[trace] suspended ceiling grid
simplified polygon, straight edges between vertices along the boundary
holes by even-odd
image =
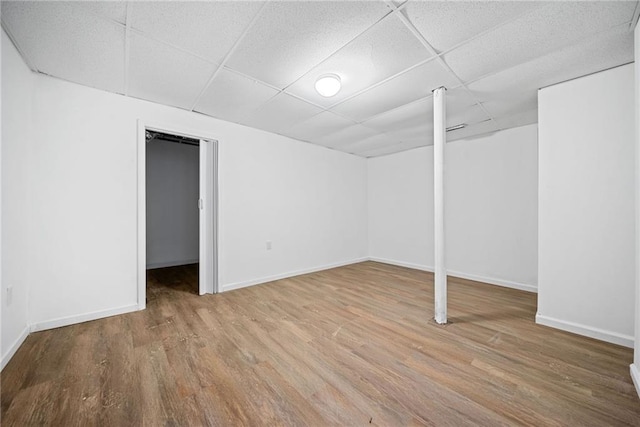
[[[373,157],[433,144],[431,89],[447,86],[447,125],[466,124],[464,128],[447,133],[450,141],[537,122],[537,89],[633,61],[633,29],[640,13],[637,1],[567,2],[536,2],[315,1],[273,1],[263,2],[36,2],[1,2],[2,24],[32,70],[95,88],[197,112],[365,157]],[[324,98],[313,90],[318,75],[336,73],[342,78],[342,90],[332,98]]]

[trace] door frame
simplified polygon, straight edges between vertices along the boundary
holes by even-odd
[[[139,311],[145,309],[146,305],[146,163],[146,137],[145,130],[149,130],[183,136],[207,142],[210,146],[211,155],[207,156],[207,161],[199,160],[201,166],[206,165],[205,173],[209,178],[212,185],[212,193],[210,199],[211,214],[213,218],[213,226],[210,233],[209,242],[214,255],[209,270],[213,270],[210,283],[200,286],[199,293],[218,293],[219,272],[218,229],[218,141],[206,132],[187,128],[179,125],[164,123],[157,123],[139,119],[137,123],[137,261],[137,303]],[[199,226],[199,246],[202,245],[203,239],[201,226]],[[204,173],[200,171],[200,177]]]

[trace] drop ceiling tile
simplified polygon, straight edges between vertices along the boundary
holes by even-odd
[[[443,67],[439,61],[430,61],[425,64],[417,67],[342,103],[332,108],[332,110],[358,121],[364,120],[373,116],[430,95],[433,89],[443,86],[451,88],[457,86],[457,80]]]
[[[122,1],[82,1],[77,3],[87,10],[98,15],[124,25],[126,24],[127,3]]]
[[[448,109],[446,117],[446,126],[449,127],[456,126],[462,124],[470,125],[475,123],[482,122],[490,118],[487,114],[482,108],[477,105],[473,105],[464,109],[456,110],[452,112]]]
[[[405,128],[394,131],[387,134],[388,135],[395,139],[404,142],[421,140],[426,146],[432,144],[434,131],[433,127],[433,123],[425,123],[420,125],[412,127]]]
[[[475,100],[470,92],[462,87],[456,88],[446,91],[446,104],[447,116],[451,116],[456,114],[461,111],[467,110],[471,107],[476,104],[476,100]]]
[[[234,69],[280,88],[286,87],[353,39],[391,11],[383,2],[359,1],[294,2],[276,1],[268,3],[260,17],[230,58],[227,65]]]
[[[363,125],[382,132],[389,132],[398,131],[407,128],[411,128],[428,123],[432,123],[433,119],[433,111],[432,98],[430,95],[428,98],[406,105],[385,113],[376,116],[363,122]]]
[[[425,38],[438,52],[442,52],[476,35],[515,18],[520,15],[543,5],[543,2],[513,1],[456,1],[452,2],[434,1],[424,1],[413,2],[409,1],[403,12]]]
[[[357,124],[347,128],[319,138],[313,139],[313,143],[329,147],[336,148],[349,144],[374,136],[378,134],[378,132],[369,128]]]
[[[388,155],[424,146],[424,144],[420,142],[403,142],[397,144],[391,145],[370,150],[355,152],[354,154],[364,157],[370,158]]]
[[[286,135],[286,131],[298,123],[308,119],[322,112],[322,109],[284,93],[280,93],[244,118],[240,122],[252,127]]]
[[[554,51],[631,20],[636,6],[636,2],[619,2],[555,2],[549,6],[535,10],[531,13],[483,35],[446,54],[444,59],[456,74],[464,81],[470,81],[479,77],[521,64]]]
[[[402,143],[406,149],[433,145],[433,132],[429,136],[403,140]]]
[[[45,2],[2,2],[2,19],[9,29],[19,47],[25,54],[34,67],[44,73],[63,79],[113,92],[124,93],[124,59],[125,31],[124,27],[102,19],[71,3]]]
[[[469,89],[482,101],[497,99],[508,97],[513,93],[531,91],[577,77],[589,74],[633,61],[634,49],[633,33],[627,25],[622,25],[583,42],[535,59],[497,73],[469,84]]]
[[[287,91],[324,107],[330,106],[370,86],[394,75],[432,56],[425,48],[396,16],[389,16],[361,35],[335,54],[311,70],[287,89]],[[315,91],[314,85],[318,77],[328,73],[337,74],[342,80],[342,89],[335,96],[327,98],[322,96]]]
[[[317,139],[323,136],[340,131],[355,124],[356,123],[330,112],[325,111],[293,126],[293,127],[286,131],[287,135],[300,140],[309,141],[313,139]]]
[[[391,133],[407,128],[412,128],[426,124],[432,125],[433,119],[433,98],[430,96],[426,98],[381,114],[362,122],[363,125],[384,132]],[[469,93],[461,87],[457,89],[447,90],[446,94],[447,120],[448,125],[458,124],[457,120],[469,120],[474,122],[488,118],[484,114],[481,109],[474,107],[475,101]]]
[[[132,34],[130,42],[129,85],[129,95],[147,100],[181,108],[190,109],[203,88],[215,70],[217,66],[184,52],[138,34]]]
[[[504,96],[500,98],[496,98],[486,102],[483,102],[483,106],[488,110],[492,117],[496,118],[504,117],[533,109],[537,109],[537,90],[530,90],[523,92],[512,92],[507,94],[503,92]]]
[[[521,111],[515,114],[504,117],[499,118],[497,121],[501,128],[505,129],[522,126],[539,122],[538,121],[538,109],[534,108],[526,111]]]
[[[223,1],[207,2],[203,1],[191,2],[181,2],[166,1],[162,2],[129,2],[132,28],[150,36],[217,63],[221,62],[262,6],[263,2]]]
[[[488,134],[500,130],[500,126],[498,122],[494,120],[487,120],[487,121],[474,124],[458,130],[447,132],[447,142],[450,142],[458,140],[471,138]]]
[[[397,144],[401,142],[400,140],[386,134],[378,134],[355,142],[342,145],[338,148],[342,151],[353,153],[377,149],[388,146]]]
[[[230,121],[237,122],[241,120],[247,113],[256,109],[273,97],[278,94],[278,91],[261,83],[223,68],[216,76],[210,85],[196,105],[194,110],[211,116]]]

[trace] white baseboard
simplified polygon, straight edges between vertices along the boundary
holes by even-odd
[[[638,395],[640,398],[640,369],[634,364],[630,364],[630,369],[631,377]]]
[[[525,291],[530,292],[537,293],[537,287],[533,285],[524,284],[522,283],[486,277],[478,275],[470,274],[454,271],[447,270],[447,275],[453,276],[464,279],[486,283],[494,285],[516,289]]]
[[[260,284],[297,276],[299,275],[311,273],[330,269],[344,266],[367,261],[370,260],[365,257],[348,261],[324,265],[316,267],[289,272],[271,276],[254,279],[248,281],[226,284],[221,286],[221,292],[224,292]]]
[[[152,269],[169,267],[199,263],[199,259],[194,259],[179,261],[171,261],[154,263],[150,263],[146,265],[146,269]]]
[[[125,306],[116,308],[76,315],[40,322],[35,323],[31,325],[31,332],[46,330],[70,325],[99,319],[127,313],[139,310],[138,304]]]
[[[536,313],[536,323],[547,326],[581,335],[607,342],[620,345],[631,348],[634,348],[634,338],[631,336],[622,334],[572,322],[550,317]]]
[[[448,270],[447,275],[469,280],[505,287],[537,293],[537,286],[510,281],[461,272]],[[374,257],[369,257],[369,260],[409,268],[430,272],[434,272],[434,268],[430,266],[416,264],[400,261]]]
[[[29,334],[30,330],[28,324],[17,338],[11,345],[7,351],[3,356],[2,354],[1,365],[0,370],[5,369],[4,368],[12,357],[14,356],[16,352],[24,342]]]
[[[383,258],[373,257],[368,257],[368,261],[372,261],[387,264],[419,270],[433,273],[435,267],[418,264],[395,260]]]

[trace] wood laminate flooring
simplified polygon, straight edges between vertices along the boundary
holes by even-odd
[[[535,325],[536,294],[453,278],[449,278],[449,325],[434,324],[432,274],[373,262],[366,262],[215,295],[197,296],[197,265],[149,272],[147,310],[31,334],[1,374],[2,426],[51,425],[63,426],[190,425],[290,425],[301,426],[500,425],[573,426],[640,425],[640,402],[628,374],[633,350]]]

